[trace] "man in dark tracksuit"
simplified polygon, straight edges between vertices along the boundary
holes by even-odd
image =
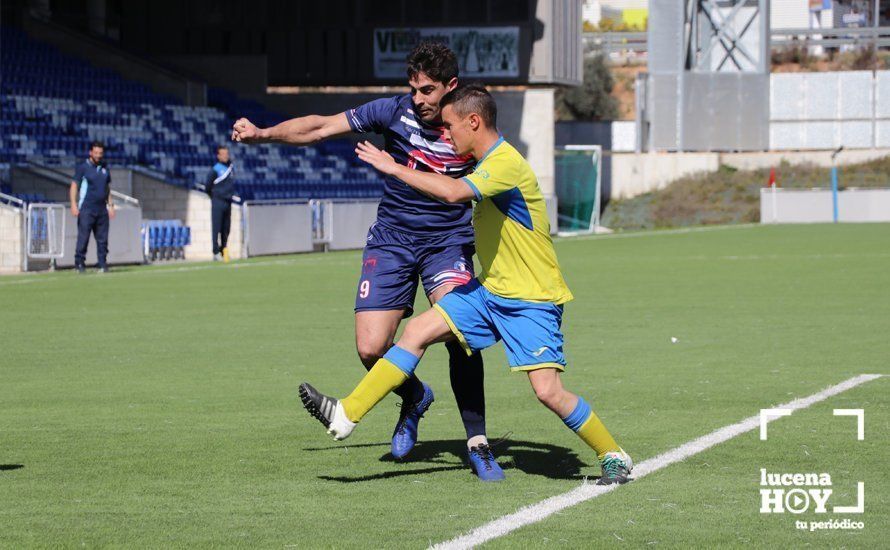
[[[88,158],[76,165],[74,176],[69,189],[70,208],[72,213],[77,219],[78,233],[75,257],[75,267],[80,274],[85,272],[85,258],[91,231],[95,237],[97,249],[97,260],[99,272],[109,272],[106,261],[108,249],[108,236],[110,220],[114,218],[115,213],[110,190],[111,178],[107,167],[103,161],[104,153],[104,145],[100,142],[96,141],[91,144]]]
[[[227,241],[230,230],[231,220],[231,206],[235,189],[234,185],[233,166],[231,162],[228,148],[220,145],[217,149],[217,161],[208,174],[205,184],[206,191],[212,201],[212,222],[213,256],[214,261],[223,260],[229,262],[229,255],[227,247]]]

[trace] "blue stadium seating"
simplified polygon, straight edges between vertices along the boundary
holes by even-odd
[[[158,94],[141,84],[126,80],[113,71],[100,68],[62,53],[53,47],[34,40],[17,27],[3,26],[0,30],[0,131],[4,137],[0,144],[0,163],[14,163],[36,158],[72,162],[84,156],[90,141],[97,139],[105,142],[108,161],[113,165],[142,165],[167,175],[169,180],[184,185],[203,182],[215,157],[215,145],[228,142],[232,122],[239,116],[247,116],[263,127],[284,119],[256,103],[244,101],[228,91],[213,88],[208,91],[210,107],[187,107],[173,98]],[[382,195],[383,179],[375,170],[356,162],[351,142],[339,139],[315,147],[295,148],[266,144],[252,147],[232,146],[238,194],[245,200],[305,198],[374,198]]]
[[[184,258],[183,248],[191,243],[191,230],[189,226],[184,226],[180,220],[154,220],[143,223],[142,230],[143,243],[147,259],[152,261],[161,260],[180,259]]]

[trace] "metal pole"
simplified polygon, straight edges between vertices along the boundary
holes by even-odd
[[[836,159],[837,155],[843,150],[843,146],[840,146],[832,153],[831,158],[832,163],[831,172],[832,205],[833,207],[833,223],[838,223],[838,173]]]
[[[832,195],[833,217],[833,223],[838,223],[838,189],[837,166],[833,164],[831,168],[831,183]]]

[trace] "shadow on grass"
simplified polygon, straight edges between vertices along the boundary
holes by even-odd
[[[493,451],[504,471],[517,470],[530,475],[538,475],[552,479],[569,480],[582,480],[585,476],[581,475],[581,471],[587,464],[581,460],[575,452],[565,447],[534,442],[514,440],[505,440],[493,445]],[[380,462],[388,462],[402,466],[391,471],[361,476],[317,476],[321,479],[346,483],[369,481],[458,470],[469,470],[466,457],[466,442],[462,440],[419,441],[406,460],[397,460],[387,452],[379,458]],[[353,448],[382,447],[389,448],[389,443],[349,445]],[[344,445],[319,448],[308,448],[303,450],[312,451],[343,450]]]
[[[24,468],[24,464],[0,464],[0,471],[6,471],[15,470],[19,469]]]

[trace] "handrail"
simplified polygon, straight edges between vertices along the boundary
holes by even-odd
[[[153,178],[164,183],[177,186],[189,190],[206,193],[206,187],[204,184],[197,182],[189,182],[183,185],[180,185],[176,183],[170,183],[165,174],[142,166],[131,166],[129,169],[142,175]],[[240,204],[243,202],[240,196],[234,194],[233,201]]]
[[[71,176],[65,173],[50,167],[44,166],[28,160],[25,164],[32,170],[36,171],[51,181],[58,184],[68,186],[72,180]],[[138,200],[128,195],[119,192],[112,189],[110,192],[112,196],[125,202],[137,206],[140,204]]]
[[[770,33],[772,36],[781,35],[811,35],[834,36],[848,36],[852,35],[869,36],[881,36],[886,35],[890,36],[890,27],[859,27],[841,28],[833,27],[831,28],[815,28],[817,29],[803,28],[772,29]]]
[[[17,197],[0,192],[0,200],[8,202],[14,202],[19,204],[18,208],[24,208],[25,202]],[[10,206],[8,204],[4,203],[0,203],[6,206]]]
[[[787,28],[770,30],[771,45],[780,47],[792,44],[803,44],[829,46],[872,44],[881,47],[890,46],[890,26],[879,27],[837,28]],[[626,50],[640,52],[648,51],[648,34],[644,32],[624,32],[610,31],[608,32],[582,32],[583,45],[587,48],[609,52]]]

